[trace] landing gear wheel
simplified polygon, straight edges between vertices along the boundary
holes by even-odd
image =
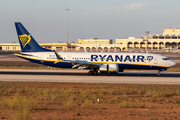
[[[93,75],[94,73],[94,71],[89,71],[89,75]]]
[[[97,69],[93,69],[89,71],[89,75],[97,75],[98,74],[98,70]]]
[[[159,70],[157,74],[159,77],[161,75]]]
[[[97,75],[98,73],[98,71],[96,69],[94,72],[94,75]]]

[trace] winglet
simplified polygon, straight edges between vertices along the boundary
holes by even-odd
[[[63,61],[63,60],[59,54],[54,50],[55,56],[56,54],[57,60],[53,63],[55,64]]]
[[[58,59],[58,60],[62,60],[61,56],[54,50],[54,52],[56,56]]]

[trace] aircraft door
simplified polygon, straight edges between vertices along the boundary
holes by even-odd
[[[44,60],[44,55],[40,55],[40,61],[43,65],[44,61],[43,58]]]
[[[154,58],[154,64],[158,64],[158,57],[156,55]]]
[[[70,55],[66,57],[68,58],[66,59],[71,60],[71,56]]]

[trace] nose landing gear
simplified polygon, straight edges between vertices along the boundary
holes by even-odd
[[[165,71],[168,69],[166,68],[164,69],[159,69],[157,74],[158,76],[161,75],[160,72]]]
[[[159,69],[157,75],[160,76],[161,74],[160,73],[161,71]]]

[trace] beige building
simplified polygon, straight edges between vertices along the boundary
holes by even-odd
[[[108,52],[119,52],[123,50],[120,50],[124,47],[121,45],[112,44],[113,42],[113,40],[111,39],[100,39],[94,38],[90,38],[88,39],[78,39],[77,50],[82,51],[86,51],[84,50],[95,52],[99,52],[103,51]]]
[[[179,51],[180,47],[180,29],[163,29],[163,34],[157,34],[149,35],[148,38],[148,50],[151,51],[166,51],[164,52],[173,51]],[[147,41],[147,36],[143,36],[139,39],[135,39],[137,38],[130,37],[126,39],[116,39],[116,44],[123,44],[127,45],[126,48],[127,51],[140,50],[145,50],[147,45],[146,39]]]
[[[113,42],[113,40],[111,39],[100,39],[94,38],[90,38],[88,39],[78,39],[78,44],[112,44]]]
[[[19,43],[0,43],[0,50],[11,51],[19,51],[20,50],[20,46]]]
[[[61,51],[80,51],[82,52],[86,50],[88,51],[97,52],[105,51],[106,52],[118,52],[122,51],[123,46],[119,44],[118,45],[114,44],[111,43],[114,42],[110,39],[103,39],[91,38],[89,39],[80,39],[79,38],[78,43],[68,43],[70,44],[62,43],[39,43],[43,48],[47,48],[52,50]],[[1,44],[0,45],[0,50],[9,51],[21,51],[19,43],[3,43]]]
[[[67,51],[67,46],[69,46],[65,43],[39,43],[41,47],[42,46],[44,48],[51,49],[52,50],[63,51]],[[20,51],[21,50],[20,45],[19,43],[0,43],[0,50],[7,51]],[[75,48],[78,46],[76,44],[72,43],[71,45],[71,49],[75,51]]]
[[[95,38],[83,39],[78,39],[78,43],[68,43],[70,44],[62,43],[39,43],[42,47],[47,48],[52,50],[61,51],[86,51],[84,50],[95,52],[102,52],[100,51],[111,52],[130,51],[144,51],[146,50],[147,42],[146,42],[148,39],[148,50],[151,51],[157,52],[158,51],[162,51],[167,52],[171,51],[175,52],[179,52],[180,48],[180,29],[163,29],[163,34],[153,34],[148,36],[148,38],[147,40],[147,36],[140,36],[142,37],[138,39],[134,37],[129,37],[125,39],[116,39],[116,43],[115,44],[111,44],[113,43],[112,39],[99,39]],[[9,51],[20,51],[20,47],[19,43],[0,43],[0,50]]]

